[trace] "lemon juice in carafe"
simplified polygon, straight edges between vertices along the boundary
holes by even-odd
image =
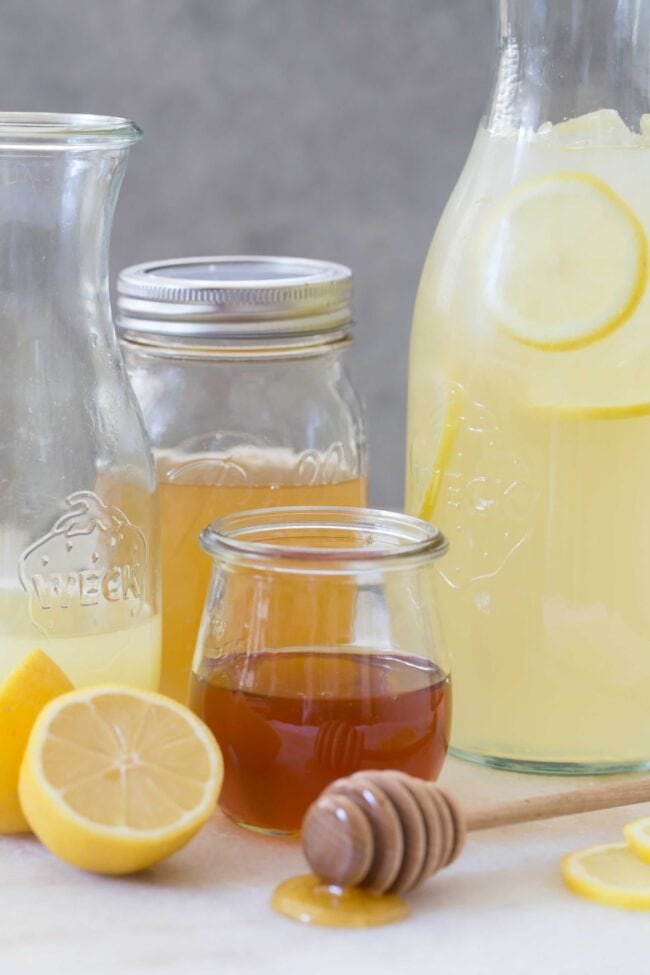
[[[483,762],[534,771],[595,772],[646,767],[650,759],[650,294],[648,279],[650,136],[647,66],[650,11],[646,2],[612,3],[576,0],[563,5],[515,0],[501,4],[501,48],[494,101],[437,231],[422,276],[414,317],[410,368],[407,509],[439,524],[451,542],[442,572],[441,612],[453,660],[455,710],[452,743],[457,753]]]
[[[33,648],[49,653],[76,686],[112,681],[151,689],[158,687],[160,667],[158,512],[154,469],[144,430],[120,357],[111,317],[108,290],[108,246],[110,225],[129,149],[142,135],[129,120],[84,115],[0,113],[0,683]]]

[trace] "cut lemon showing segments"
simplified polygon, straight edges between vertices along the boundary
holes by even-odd
[[[482,293],[488,312],[502,330],[519,341],[543,350],[573,349],[591,343],[622,325],[631,315],[646,287],[648,270],[648,245],[643,227],[626,202],[603,181],[586,172],[566,171],[518,184],[487,223],[479,245],[479,262]]]
[[[61,859],[81,869],[108,874],[126,874],[149,867],[182,847],[200,828],[215,808],[223,777],[223,760],[218,746],[207,726],[185,707],[157,693],[110,685],[70,692],[52,701],[40,714],[31,733],[20,772],[19,797],[27,820],[40,841]]]
[[[599,903],[622,908],[637,910],[650,910],[650,864],[643,861],[630,850],[626,843],[612,843],[583,849],[565,856],[562,861],[562,875],[565,883],[572,891]]]
[[[46,704],[60,695],[74,688],[63,671],[42,650],[34,650],[23,659],[0,687],[0,833],[15,833],[29,831],[30,827],[22,811],[18,794],[19,771],[31,730],[39,714]]]
[[[462,398],[461,387],[455,383],[450,383],[448,387],[445,405],[440,425],[440,430],[435,455],[422,501],[418,513],[419,517],[424,520],[430,521],[433,515],[440,492],[443,477],[451,457],[461,419],[461,408]]]

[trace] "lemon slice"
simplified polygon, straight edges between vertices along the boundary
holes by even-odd
[[[588,173],[567,171],[523,183],[514,189],[487,225],[480,244],[480,270],[482,293],[489,313],[509,336],[540,349],[556,350],[580,347],[599,339],[624,323],[633,312],[645,288],[647,279],[648,245],[642,225],[628,206],[606,183]]]
[[[46,704],[63,693],[72,690],[73,686],[61,669],[42,651],[34,650],[19,664],[0,687],[0,833],[13,833],[29,831],[29,826],[22,812],[18,795],[19,770],[30,733],[38,715]]]
[[[198,830],[215,808],[223,776],[223,763],[220,750],[208,728],[187,708],[159,694],[115,686],[105,686],[69,692],[46,706],[34,725],[21,768],[19,792],[24,814],[37,837],[58,857],[79,868],[106,874],[130,873],[148,867],[182,847]]]
[[[565,856],[562,861],[562,873],[564,881],[571,890],[591,900],[617,907],[639,910],[650,910],[650,865],[637,857],[625,843],[614,843],[586,848]]]
[[[650,817],[645,817],[633,821],[627,824],[623,828],[624,836],[628,846],[636,855],[646,862],[650,863]]]
[[[583,404],[546,404],[535,407],[540,411],[545,411],[556,416],[561,419],[594,421],[595,420],[616,420],[640,418],[650,415],[650,402],[619,402],[621,403]]]
[[[432,518],[441,488],[442,479],[449,462],[460,423],[460,414],[462,398],[461,389],[456,383],[450,383],[448,389],[446,403],[440,426],[440,432],[429,478],[418,513],[420,518],[427,521]]]

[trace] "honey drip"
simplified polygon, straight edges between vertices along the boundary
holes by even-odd
[[[334,927],[365,927],[389,924],[403,920],[411,914],[408,905],[398,896],[391,894],[381,895],[359,887],[341,887],[324,883],[312,873],[293,877],[281,883],[274,891],[271,902],[272,906],[278,913],[302,923]]]

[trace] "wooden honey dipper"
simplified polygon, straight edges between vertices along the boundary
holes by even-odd
[[[319,727],[315,745],[315,755],[319,763],[333,775],[345,775],[359,768],[360,762],[364,752],[364,735],[356,726],[338,721],[327,721]]]
[[[461,851],[467,832],[626,805],[650,800],[650,778],[615,782],[589,788],[504,802],[463,813],[455,799],[437,785],[396,771],[365,771],[334,781],[308,809],[303,821],[302,840],[304,854],[314,874],[326,883],[341,886],[360,886],[379,893],[402,893],[411,890],[455,859]]]

